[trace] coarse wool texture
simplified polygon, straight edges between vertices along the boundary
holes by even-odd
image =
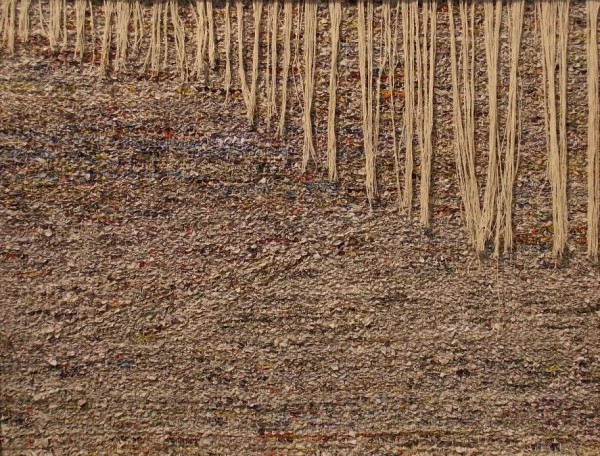
[[[140,74],[158,78],[174,75],[186,84],[196,80],[211,87],[221,82],[226,102],[239,92],[246,107],[246,122],[253,127],[264,121],[268,130],[282,136],[299,110],[303,135],[301,170],[306,170],[311,160],[319,168],[318,144],[326,144],[326,164],[328,180],[339,181],[344,174],[339,162],[340,137],[346,130],[338,128],[339,102],[349,96],[360,99],[366,199],[372,208],[379,194],[378,162],[392,159],[398,205],[409,217],[418,204],[420,224],[431,226],[432,195],[435,187],[436,71],[439,67],[436,54],[440,30],[449,46],[455,162],[465,227],[474,250],[480,255],[491,245],[495,256],[510,253],[514,247],[514,190],[519,169],[522,120],[519,114],[522,101],[520,65],[521,40],[526,10],[536,18],[544,104],[543,115],[547,149],[547,175],[552,197],[552,253],[560,259],[569,241],[568,109],[570,8],[569,0],[535,0],[529,10],[523,0],[496,0],[480,3],[473,0],[461,0],[440,8],[436,0],[365,0],[346,5],[337,0],[327,1],[328,31],[317,18],[322,2],[283,0],[279,2],[194,0],[188,3],[175,0],[105,0],[99,4],[84,0],[2,0],[0,6],[0,48],[10,56],[18,46],[26,46],[32,35],[44,37],[52,53],[70,51],[75,61],[96,63],[102,76],[141,67]],[[587,41],[587,232],[585,236],[589,257],[598,258],[600,198],[597,29],[599,0],[586,0]],[[338,93],[340,71],[347,71],[349,61],[340,62],[339,53],[341,45],[357,47],[359,85],[355,93]],[[481,113],[485,113],[487,143],[476,140]],[[326,77],[327,100],[322,108],[317,85]],[[485,108],[481,109],[478,83],[486,92]],[[505,45],[508,70],[504,74],[500,60]],[[486,66],[481,68],[475,55],[483,50]],[[345,33],[357,31],[358,40],[350,43]],[[484,84],[477,80],[482,69],[488,77]],[[483,36],[481,49],[474,42]],[[319,71],[329,64],[329,73]],[[441,16],[444,29],[438,30]]]

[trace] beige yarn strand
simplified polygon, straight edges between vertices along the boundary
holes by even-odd
[[[510,252],[513,247],[512,213],[513,205],[513,191],[518,163],[518,151],[520,134],[519,123],[518,84],[518,67],[523,25],[524,9],[524,0],[509,0],[508,5],[509,12],[508,17],[509,21],[508,32],[510,51],[510,66],[507,113],[505,133],[506,138],[501,153],[503,160],[502,186],[500,190],[496,222],[495,257],[499,256],[501,248],[504,254]]]
[[[203,78],[205,83],[207,82],[208,70],[207,72],[206,58],[208,39],[208,30],[206,14],[206,4],[205,0],[195,0],[195,7],[192,7],[192,11],[196,26],[195,29],[196,53],[192,74],[198,79]]]
[[[329,180],[333,182],[338,181],[337,158],[336,123],[337,87],[338,61],[340,34],[340,28],[342,15],[341,0],[332,0],[329,4],[329,8],[331,23],[330,29],[331,37],[331,65],[329,87],[328,119],[327,124],[327,159]]]
[[[110,53],[112,38],[112,18],[115,7],[115,0],[104,0],[104,21],[105,19],[103,34],[101,51],[100,70],[101,74],[106,74],[110,58]]]
[[[225,101],[227,103],[230,93],[232,80],[231,61],[232,36],[231,17],[231,0],[226,0],[224,17],[224,36],[225,58],[225,72],[224,79]]]
[[[304,38],[303,45],[304,67],[303,100],[303,119],[304,137],[302,167],[303,173],[306,169],[308,164],[309,158],[312,158],[316,165],[317,161],[316,152],[314,146],[312,117],[313,111],[313,103],[316,61],[316,42],[317,20],[317,3],[313,0],[305,0],[304,7]]]
[[[122,0],[117,3],[116,8],[116,52],[114,64],[115,71],[119,71],[124,68],[127,57],[129,30],[129,23],[131,16],[130,2],[127,0]]]
[[[2,44],[7,50],[9,54],[14,53],[15,47],[16,25],[16,0],[3,0],[2,7]]]
[[[31,4],[31,0],[21,0],[19,7],[19,13],[18,36],[20,41],[24,43],[29,40],[30,30],[30,21],[29,17]]]
[[[160,70],[161,42],[162,42],[161,37],[160,28],[162,12],[162,4],[161,0],[154,0],[152,5],[151,20],[150,42],[144,64],[141,72],[145,72],[148,64],[150,65],[150,72],[152,76],[158,76]]]
[[[244,35],[244,5],[242,0],[236,0],[236,7],[237,31],[238,62],[238,74],[240,81],[243,98],[247,109],[250,103],[250,91],[247,84],[245,68],[245,58]]]
[[[173,30],[176,60],[176,64],[180,77],[180,81],[186,81],[188,76],[187,59],[186,50],[184,21],[181,19],[179,9],[179,4],[177,0],[169,0],[169,5]]]
[[[477,250],[482,252],[491,233],[492,223],[496,217],[496,212],[499,182],[498,135],[498,101],[497,90],[499,49],[500,41],[500,30],[502,15],[502,0],[495,0],[495,2],[489,1],[484,3],[484,42],[487,66],[488,111],[489,132],[487,177],[483,200],[481,224],[478,230],[477,241]]]
[[[78,61],[82,61],[85,51],[85,41],[86,37],[85,33],[86,11],[86,0],[75,0],[76,31],[75,42],[74,59]]]
[[[270,130],[272,120],[276,113],[277,106],[276,101],[277,62],[277,46],[279,5],[277,0],[272,0],[268,6],[267,31],[267,60],[265,81],[266,89],[266,115],[267,125]]]
[[[404,89],[405,95],[404,118],[405,170],[404,181],[403,208],[409,217],[412,212],[413,184],[414,149],[413,147],[415,118],[416,113],[415,96],[416,69],[415,66],[415,41],[416,37],[415,22],[415,11],[418,15],[418,7],[417,0],[407,0],[401,2],[402,18],[402,39],[404,54]]]
[[[287,108],[287,100],[289,73],[291,62],[291,39],[293,28],[293,0],[284,0],[283,42],[283,52],[281,97],[280,114],[277,132],[280,136],[284,134]]]
[[[536,6],[541,36],[542,52],[542,63],[544,83],[548,161],[548,175],[552,190],[554,235],[553,244],[553,252],[555,256],[561,256],[565,249],[568,227],[568,216],[566,186],[567,171],[566,164],[566,56],[568,13],[568,5],[565,0],[538,0]],[[558,65],[559,90],[557,95],[556,86],[556,69]],[[557,103],[561,104],[557,112]]]
[[[211,69],[215,69],[216,65],[216,46],[215,29],[215,25],[213,9],[213,0],[206,0],[206,14],[208,30],[208,59],[209,65]]]
[[[588,179],[588,200],[587,217],[588,221],[587,238],[587,251],[592,259],[598,260],[599,240],[600,198],[600,114],[598,100],[599,95],[598,80],[599,76],[597,27],[600,4],[598,0],[586,0],[588,29],[587,38],[587,50],[588,72],[587,78],[588,90],[588,163],[587,167]]]
[[[168,3],[163,4],[162,29],[163,33],[161,39],[164,44],[164,48],[162,68],[163,70],[167,69],[169,61],[169,32],[168,34],[169,29],[168,24],[169,26],[169,10]]]
[[[263,5],[263,0],[254,0],[253,3],[254,29],[254,40],[252,66],[252,74],[250,90],[250,96],[247,113],[247,118],[249,125],[253,125],[257,103],[258,80],[259,74],[260,48],[260,26],[262,17]]]
[[[363,119],[363,136],[365,159],[365,168],[366,176],[365,183],[368,202],[371,207],[377,195],[376,166],[376,154],[374,141],[373,94],[373,31],[374,9],[373,0],[364,0],[358,0],[358,35],[359,69],[361,82],[361,86]]]
[[[60,37],[61,30],[62,14],[62,0],[49,0],[49,14],[48,31],[47,35],[49,42],[50,50],[55,51],[58,45],[58,41]]]
[[[437,15],[437,0],[424,0],[423,7],[423,30],[422,51],[422,69],[421,73],[424,80],[421,95],[423,99],[422,129],[421,150],[421,179],[420,202],[420,223],[424,226],[429,226],[430,220],[430,206],[431,174],[433,150],[434,104],[434,90],[436,47]]]
[[[479,193],[475,171],[474,152],[474,73],[472,51],[474,40],[473,32],[474,24],[474,6],[469,7],[466,0],[459,0],[459,9],[461,20],[461,50],[462,76],[459,81],[459,60],[457,54],[457,43],[452,0],[448,0],[450,31],[451,59],[451,71],[453,102],[454,131],[455,137],[454,145],[457,167],[457,174],[465,215],[465,223],[469,240],[477,249],[477,229],[480,225],[481,213],[479,202]],[[477,250],[477,254],[482,253]]]

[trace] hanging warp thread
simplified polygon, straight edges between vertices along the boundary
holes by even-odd
[[[85,41],[86,37],[85,32],[86,6],[86,0],[76,0],[75,3],[76,29],[76,37],[74,55],[74,59],[80,62],[82,61],[84,56],[85,50]]]
[[[151,13],[151,21],[150,40],[147,53],[144,64],[142,68],[142,72],[145,72],[148,64],[150,65],[150,70],[151,76],[155,76],[158,77],[160,70],[161,42],[160,21],[162,10],[162,2],[159,0],[154,0]]]
[[[303,101],[303,117],[304,137],[302,163],[302,172],[306,170],[310,157],[317,165],[317,158],[314,143],[312,118],[314,89],[316,62],[316,40],[317,18],[317,3],[313,0],[305,0],[304,7],[304,39],[303,44],[304,66]]]
[[[366,170],[365,184],[366,188],[367,198],[371,207],[377,195],[376,164],[376,153],[374,141],[374,117],[373,94],[373,32],[374,10],[373,0],[368,0],[365,6],[365,0],[358,0],[358,35],[359,69],[361,84],[363,128],[363,136]]]
[[[116,50],[114,64],[115,71],[120,71],[124,69],[127,56],[128,45],[129,25],[131,14],[130,2],[127,0],[122,0],[116,3]]]
[[[535,4],[541,37],[542,51],[542,66],[544,82],[545,113],[548,159],[548,175],[552,190],[554,236],[553,241],[553,254],[559,258],[562,254],[566,245],[568,229],[567,183],[566,102],[567,68],[566,64],[568,24],[568,0],[541,0]],[[558,71],[558,95],[556,89],[556,71]],[[557,111],[557,102],[559,106]]]
[[[340,28],[342,15],[341,0],[332,0],[329,4],[329,9],[331,24],[330,28],[331,38],[331,65],[329,87],[328,122],[327,123],[327,150],[328,170],[329,180],[333,182],[338,181],[337,158],[336,127],[337,82],[338,74],[338,61],[340,34]]]
[[[418,5],[417,0],[408,0],[401,3],[402,19],[402,39],[404,54],[404,91],[405,95],[404,116],[405,173],[404,177],[404,188],[402,205],[408,216],[412,214],[413,184],[414,150],[413,142],[414,140],[414,128],[416,120],[415,89],[415,85],[421,78],[417,78],[415,65],[416,57],[418,34]]]
[[[104,17],[105,21],[104,26],[101,53],[100,68],[101,74],[106,74],[110,58],[110,54],[112,30],[112,18],[115,5],[115,0],[104,0]]]
[[[144,16],[145,12],[142,3],[137,1],[133,3],[133,7],[132,11],[134,31],[134,36],[132,42],[131,49],[132,53],[137,54],[139,51],[140,44],[145,34],[144,31]]]
[[[230,0],[226,0],[225,8],[224,35],[225,57],[225,70],[224,81],[225,101],[226,104],[228,100],[230,93],[232,80],[231,67],[231,53],[232,39],[231,16],[231,9]]]
[[[455,138],[454,143],[458,180],[465,216],[465,223],[469,241],[476,249],[477,254],[482,253],[477,250],[478,229],[481,218],[481,210],[479,202],[479,192],[475,170],[474,117],[474,53],[473,49],[474,39],[474,4],[468,5],[466,0],[459,0],[459,9],[461,21],[461,53],[462,73],[459,81],[459,62],[457,52],[455,25],[452,0],[448,0],[448,6],[450,29],[451,61],[451,71],[453,102],[454,134]]]
[[[284,0],[283,42],[283,53],[282,76],[280,115],[277,133],[279,136],[284,135],[287,106],[288,83],[289,77],[289,71],[291,63],[291,38],[293,26],[293,0]]]
[[[208,74],[208,69],[206,65],[206,59],[208,39],[209,34],[208,29],[206,11],[206,4],[205,0],[196,0],[195,6],[192,10],[196,25],[196,31],[195,35],[196,39],[196,53],[193,71],[194,76],[198,79],[204,79],[204,83],[207,84]]]
[[[257,103],[258,80],[259,74],[260,41],[260,29],[263,7],[263,0],[255,0],[253,3],[254,27],[254,44],[253,49],[252,72],[250,91],[250,98],[248,106],[247,116],[248,124],[252,126],[254,124],[254,120]]]
[[[208,61],[211,69],[214,69],[216,65],[216,50],[215,33],[215,29],[213,9],[213,0],[206,0],[206,16],[208,28]]]
[[[31,0],[21,0],[19,8],[19,20],[18,35],[19,39],[23,44],[29,40],[30,28],[29,12],[31,3]]]
[[[420,223],[424,226],[429,226],[430,220],[430,207],[431,173],[433,150],[432,140],[434,123],[434,89],[436,46],[437,14],[437,0],[424,0],[422,8],[423,23],[422,51],[421,63],[422,67],[420,73],[423,79],[423,83],[419,95],[422,99],[422,123],[420,140],[421,146],[421,178],[420,201]]]
[[[389,49],[389,93],[390,115],[392,138],[392,153],[394,160],[394,169],[397,198],[397,209],[402,211],[403,203],[399,150],[397,135],[396,112],[396,102],[397,94],[402,93],[396,89],[396,72],[398,64],[398,40],[400,25],[400,8],[401,2],[397,0],[393,21],[392,16],[391,0],[384,0],[382,6],[384,25],[384,37],[386,49]]]
[[[162,70],[166,70],[168,66],[169,48],[169,39],[168,35],[169,29],[168,25],[169,23],[169,11],[168,4],[164,4],[163,7],[162,25],[163,35],[161,39],[164,43],[164,50],[163,57]]]
[[[587,49],[588,73],[587,77],[588,89],[588,163],[587,167],[588,179],[588,200],[587,217],[588,221],[587,244],[587,251],[591,258],[597,260],[598,256],[600,205],[600,153],[598,149],[600,145],[600,116],[598,100],[599,95],[598,84],[599,71],[597,27],[600,4],[599,0],[587,0]]]
[[[63,5],[62,0],[49,0],[49,16],[47,37],[49,42],[50,50],[55,51],[57,47],[61,32],[62,6]]]
[[[484,2],[484,41],[487,69],[488,109],[489,134],[488,149],[488,163],[486,184],[483,201],[481,219],[481,224],[478,229],[477,238],[477,251],[484,252],[485,244],[491,234],[492,223],[496,218],[496,209],[498,193],[499,179],[498,166],[499,162],[498,153],[498,104],[497,87],[499,50],[500,38],[500,28],[502,16],[502,0]]]
[[[169,4],[172,23],[176,58],[176,64],[180,77],[180,81],[186,81],[188,77],[188,72],[186,51],[184,23],[179,14],[179,5],[178,0],[169,0]]]
[[[496,222],[496,234],[494,255],[498,257],[501,249],[505,254],[511,251],[513,247],[512,211],[513,203],[513,190],[518,162],[518,151],[520,134],[519,123],[518,83],[518,67],[524,16],[524,0],[509,0],[508,5],[509,12],[508,17],[508,33],[510,49],[508,102],[505,132],[505,144],[501,151],[503,170],[501,177],[501,185]]]
[[[238,74],[241,86],[242,94],[247,110],[249,110],[250,100],[250,91],[247,84],[245,68],[245,59],[244,36],[244,5],[242,0],[236,0],[236,7],[237,29],[238,64]]]
[[[269,2],[267,22],[267,58],[265,82],[266,88],[266,114],[267,126],[270,130],[272,118],[276,115],[276,110],[277,106],[276,101],[277,62],[277,47],[278,25],[278,1]]]

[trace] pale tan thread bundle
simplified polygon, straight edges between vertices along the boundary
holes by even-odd
[[[226,0],[225,8],[224,29],[224,42],[226,63],[224,79],[225,101],[227,103],[231,89],[232,79],[232,75],[231,62],[232,58],[231,54],[232,46],[232,40],[231,9],[230,0]]]
[[[429,226],[430,218],[431,171],[433,155],[434,100],[434,88],[437,29],[437,0],[423,0],[422,18],[421,67],[422,86],[419,90],[419,97],[421,101],[420,129],[421,167],[420,212],[420,221],[422,225]]]
[[[278,67],[277,58],[278,33],[279,25],[279,2],[271,2],[268,4],[267,33],[267,58],[265,82],[265,91],[267,95],[266,104],[266,120],[268,129],[270,129],[272,121],[277,112],[277,71]]]
[[[205,82],[208,83],[208,77],[210,64],[208,55],[209,43],[209,24],[207,3],[206,0],[195,0],[195,8],[192,8],[193,15],[196,27],[195,29],[196,56],[193,71],[196,78]]]
[[[302,171],[306,170],[309,160],[312,159],[317,163],[317,159],[314,142],[313,133],[313,104],[316,64],[316,48],[317,8],[317,4],[311,0],[305,0],[304,7],[304,25],[303,46],[304,68],[303,93],[303,117],[304,139],[302,159]]]
[[[387,52],[388,61],[389,87],[388,91],[389,97],[390,122],[392,143],[392,154],[394,162],[394,173],[395,177],[397,206],[398,210],[402,210],[403,204],[403,199],[401,179],[401,170],[399,152],[399,147],[397,133],[396,110],[396,95],[397,91],[396,74],[398,63],[399,32],[400,26],[400,2],[396,2],[395,8],[393,8],[391,0],[384,0],[382,6],[384,44]]]
[[[512,220],[513,196],[513,191],[517,168],[520,134],[519,124],[518,69],[523,25],[524,7],[524,0],[509,0],[508,5],[508,35],[510,50],[510,68],[505,136],[504,143],[500,150],[501,161],[500,168],[502,172],[500,176],[501,186],[499,193],[496,220],[496,227],[494,255],[498,256],[501,250],[505,255],[513,249],[513,224]]]
[[[363,137],[365,160],[365,181],[367,197],[371,206],[377,196],[376,163],[377,141],[374,120],[375,111],[373,89],[373,34],[374,6],[373,2],[366,2],[363,0],[358,0],[358,36],[359,68],[361,84],[361,88]]]
[[[332,0],[329,4],[329,11],[331,23],[330,27],[331,41],[331,64],[329,86],[329,97],[327,127],[327,152],[328,174],[330,181],[338,181],[337,158],[336,119],[338,65],[338,61],[340,34],[340,28],[342,16],[341,0]]]
[[[493,222],[496,218],[496,214],[499,180],[499,158],[498,153],[499,149],[498,138],[498,68],[500,37],[500,28],[502,17],[502,0],[484,2],[484,38],[487,70],[488,114],[489,133],[488,144],[488,160],[486,186],[483,200],[481,218],[477,242],[478,242],[477,251],[484,251],[485,243],[490,237]]]
[[[179,11],[179,4],[177,0],[170,0],[169,4],[174,42],[176,67],[178,71],[180,79],[186,80],[188,75],[187,55],[186,50],[185,25],[180,16]]]
[[[130,49],[131,49],[131,55],[135,56],[139,55],[140,45],[145,36],[145,24],[144,20],[145,14],[145,7],[139,2],[133,2],[132,10],[133,32],[133,36]]]
[[[416,42],[419,40],[418,27],[418,19],[415,15],[418,7],[417,0],[410,0],[405,2],[401,2],[402,20],[402,42],[404,54],[404,89],[405,93],[404,122],[405,171],[403,198],[402,203],[402,207],[410,217],[412,210],[414,153],[413,149],[415,120],[416,113],[415,90],[416,77],[415,56],[417,46]]]
[[[247,115],[248,123],[253,126],[255,119],[255,113],[257,102],[257,100],[260,55],[260,29],[263,7],[263,0],[256,0],[253,2],[254,30],[254,41],[252,59],[252,67],[251,82]]]
[[[536,4],[542,48],[542,66],[544,82],[545,108],[545,119],[548,155],[548,179],[552,189],[553,219],[554,236],[553,243],[553,253],[558,256],[562,255],[566,246],[568,227],[567,185],[567,149],[566,124],[567,102],[566,98],[567,80],[567,64],[568,13],[569,5],[568,0],[548,0]],[[558,78],[558,91],[556,86]]]
[[[291,40],[293,28],[293,0],[283,0],[284,9],[283,30],[283,55],[281,85],[281,94],[280,117],[277,132],[280,136],[284,134],[285,130],[285,123],[287,108],[287,99],[288,91],[289,71],[292,57],[291,50]]]
[[[121,1],[116,4],[116,46],[114,66],[115,71],[120,71],[125,69],[126,59],[128,51],[129,37],[129,24],[131,16],[131,5],[129,1],[125,0],[126,1]]]
[[[97,64],[101,74],[136,71],[151,77],[176,77],[185,83],[195,81],[211,86],[222,85],[226,105],[236,102],[231,92],[240,93],[249,126],[264,122],[270,134],[284,135],[290,122],[303,128],[301,168],[305,171],[312,162],[318,170],[324,158],[330,181],[347,180],[342,156],[338,120],[346,114],[339,109],[338,100],[355,97],[360,106],[366,197],[371,207],[378,200],[381,186],[387,186],[386,163],[392,165],[399,209],[410,218],[418,206],[419,222],[426,227],[435,222],[436,202],[430,199],[436,187],[436,139],[438,47],[441,35],[450,51],[448,66],[456,172],[467,236],[478,255],[491,248],[495,256],[511,252],[515,247],[514,196],[521,154],[522,108],[521,55],[524,17],[535,14],[536,28],[530,31],[537,40],[543,95],[543,113],[547,152],[547,171],[552,207],[553,253],[560,258],[568,245],[569,223],[567,180],[569,123],[568,86],[569,24],[569,0],[534,0],[534,8],[526,10],[524,0],[449,0],[446,6],[434,0],[362,0],[342,6],[341,0],[267,0],[189,0],[104,0],[94,3],[88,0],[0,0],[0,47],[5,59],[34,37],[44,37],[51,52],[67,52],[76,61]],[[597,22],[600,0],[586,0],[587,86],[587,250],[591,257],[598,258],[600,227],[600,124]],[[359,76],[353,93],[340,92],[344,78],[353,72]],[[478,132],[485,119],[485,141]],[[343,77],[339,72],[340,61],[344,61]],[[326,150],[318,150],[317,144],[326,144]],[[477,74],[487,74],[485,82]]]
[[[463,203],[465,222],[469,239],[479,255],[482,247],[478,241],[481,222],[481,209],[479,199],[479,190],[475,168],[475,143],[474,139],[475,129],[474,102],[474,55],[472,50],[474,43],[474,3],[468,4],[467,0],[459,0],[459,6],[461,30],[460,41],[460,62],[458,53],[452,0],[448,0],[448,7],[450,24],[451,66],[455,144],[455,150],[457,171],[460,191]]]
[[[110,56],[110,44],[112,40],[112,30],[113,12],[115,8],[115,0],[104,0],[104,10],[105,14],[104,17],[105,21],[103,30],[102,47],[101,55],[100,60],[100,69],[103,74],[107,73]]]
[[[15,25],[14,25],[16,18],[16,0],[6,0],[2,3],[0,23],[2,27],[1,40],[2,46],[6,48],[9,53],[13,53],[15,48]]]
[[[588,163],[587,175],[588,181],[588,205],[587,212],[588,226],[587,245],[588,253],[593,259],[598,259],[599,237],[600,206],[600,106],[598,98],[600,95],[598,85],[599,72],[598,55],[598,41],[597,32],[600,1],[596,0],[586,0],[587,14],[588,42],[587,50],[588,70],[587,78],[588,90]]]
[[[151,75],[156,76],[160,73],[160,67],[161,47],[162,39],[160,27],[160,20],[162,13],[162,4],[159,0],[154,0],[151,11],[151,24],[150,37],[146,57],[142,69],[145,73],[149,65]]]
[[[86,0],[75,0],[76,24],[76,37],[74,55],[74,59],[81,62],[83,60],[85,51],[86,39],[85,27],[87,3]]]
[[[29,17],[30,13],[31,0],[21,0],[19,7],[19,16],[18,33],[18,37],[21,42],[27,42],[29,38],[30,26],[30,21]],[[13,51],[14,49],[14,43],[13,45]]]

